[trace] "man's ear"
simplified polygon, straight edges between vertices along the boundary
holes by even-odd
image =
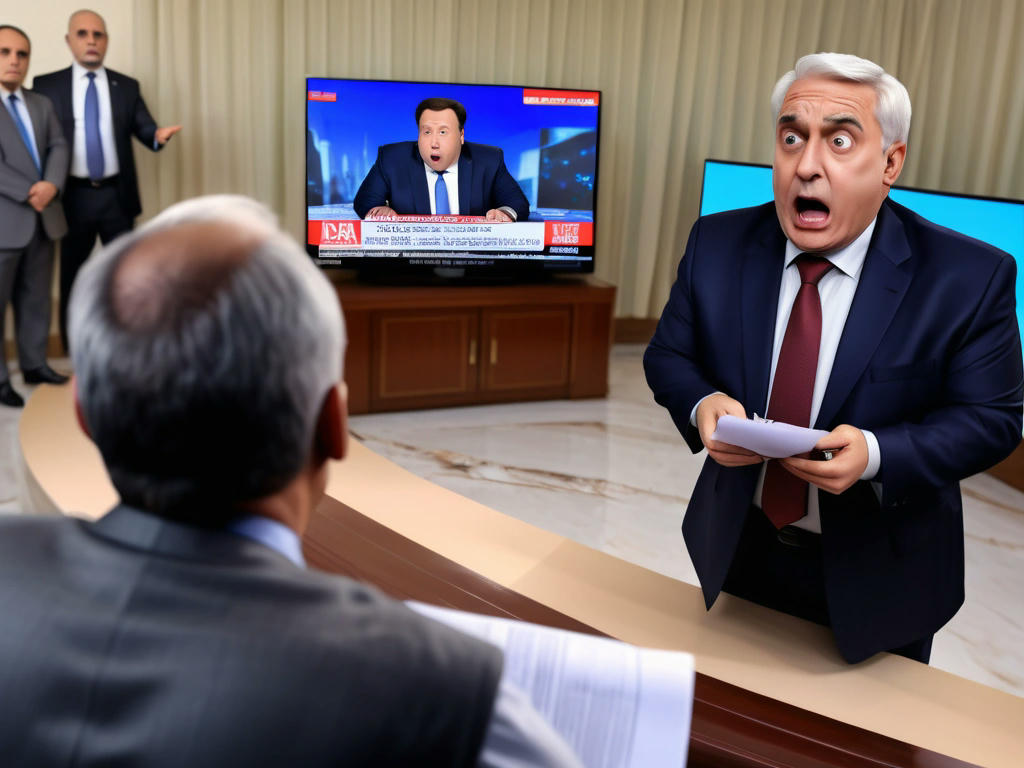
[[[907,146],[905,142],[897,142],[890,146],[886,151],[886,164],[883,176],[883,182],[885,186],[890,187],[895,183],[901,172],[906,156]]]
[[[73,397],[73,405],[77,421],[80,427],[87,437],[91,438],[91,434],[84,417],[81,404],[78,393],[77,378],[73,373],[71,379],[71,386]]]
[[[325,397],[317,419],[315,435],[315,453],[322,460],[332,459],[339,460],[344,459],[348,451],[348,439],[347,386],[343,381],[329,390]]]

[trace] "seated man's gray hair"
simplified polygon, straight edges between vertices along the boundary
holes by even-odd
[[[339,303],[333,289],[299,245],[277,228],[275,215],[254,200],[233,196],[212,196],[175,205],[138,230],[120,238],[87,262],[76,280],[69,308],[69,336],[83,417],[123,501],[171,518],[219,526],[232,504],[273,494],[294,478],[309,458],[317,416],[329,390],[340,381],[345,337]]]

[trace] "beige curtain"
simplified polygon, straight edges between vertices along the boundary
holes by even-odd
[[[304,75],[542,85],[603,90],[600,150],[597,276],[619,286],[618,317],[656,317],[664,304],[685,239],[698,210],[704,158],[770,163],[773,138],[767,97],[775,80],[802,54],[826,49],[853,53],[875,60],[906,83],[915,106],[910,151],[901,182],[911,186],[1024,199],[1024,2],[1020,0],[631,0],[254,0],[134,0],[135,68],[150,106],[160,123],[184,122],[185,130],[160,157],[139,153],[146,214],[187,196],[220,191],[248,193],[270,204],[297,238],[304,226]]]

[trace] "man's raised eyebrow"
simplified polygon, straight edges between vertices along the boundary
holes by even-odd
[[[797,122],[798,119],[796,114],[781,114],[778,119],[778,123],[779,125]]]
[[[853,125],[861,131],[865,130],[857,118],[851,115],[842,114],[835,115],[824,117],[825,122],[835,125]]]

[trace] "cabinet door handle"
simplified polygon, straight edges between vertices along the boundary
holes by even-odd
[[[471,339],[469,346],[469,366],[475,366],[477,357],[477,339]]]
[[[493,367],[497,364],[498,358],[498,342],[497,338],[492,338],[490,348],[490,363]]]

